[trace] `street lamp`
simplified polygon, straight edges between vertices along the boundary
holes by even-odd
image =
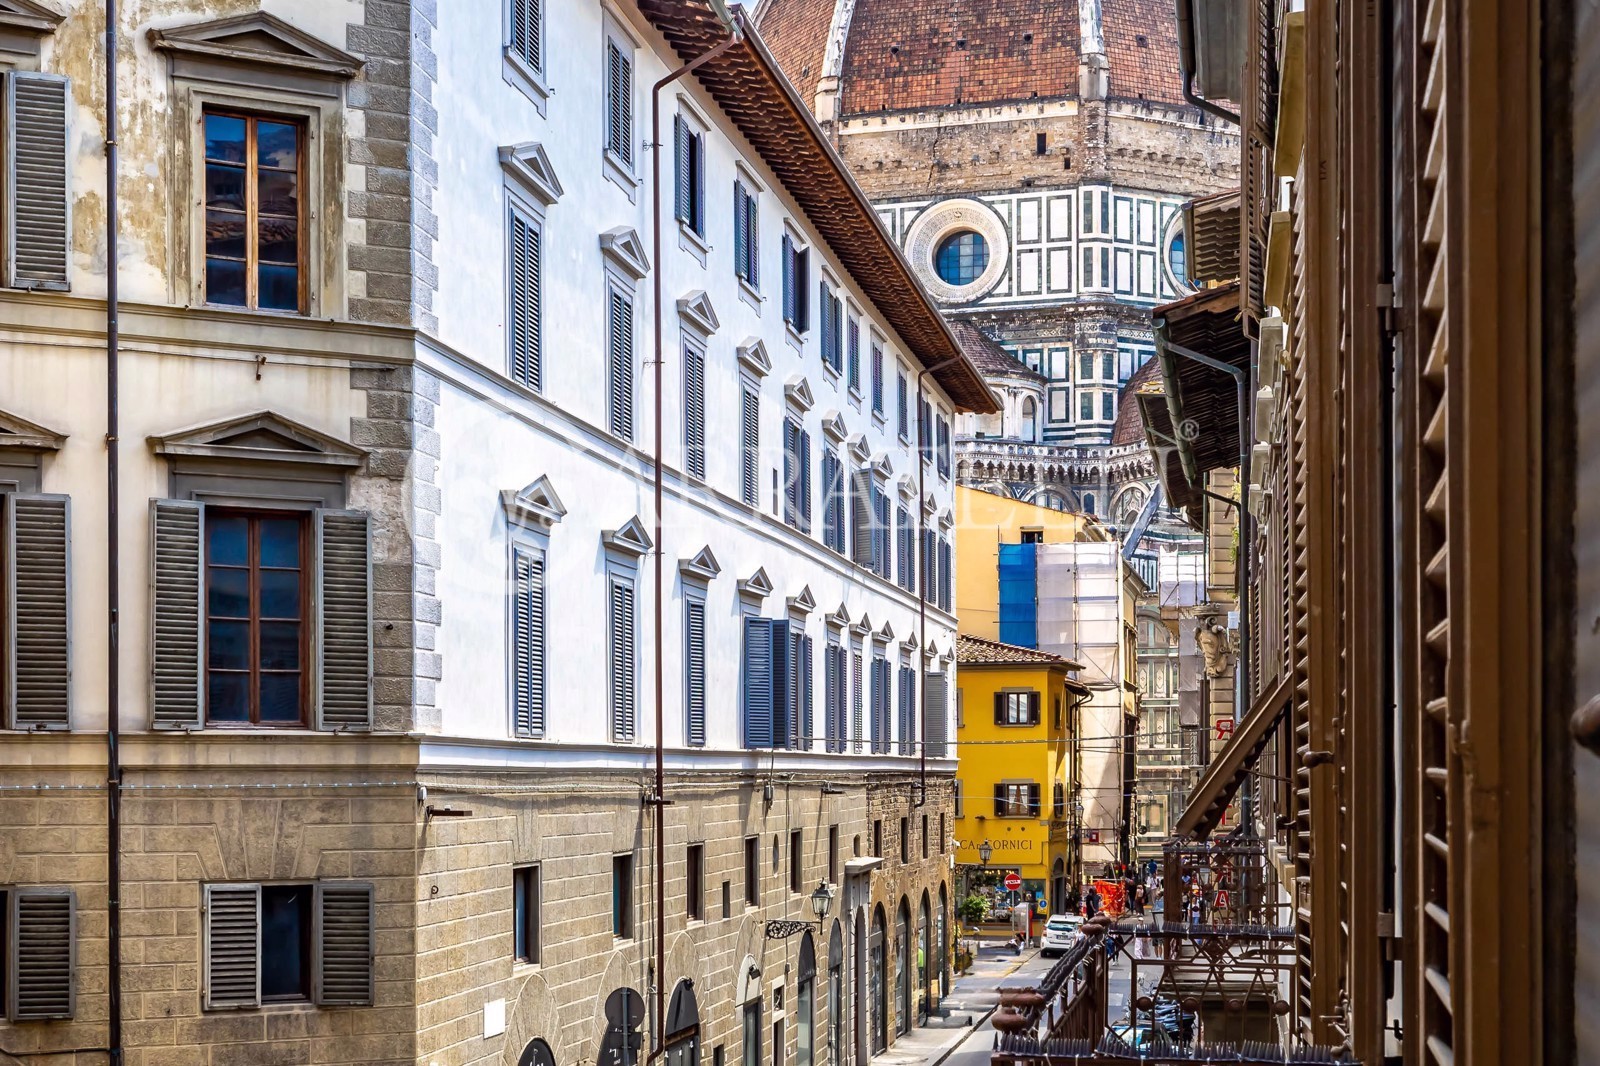
[[[765,935],[767,939],[784,939],[813,927],[821,931],[835,894],[834,889],[825,882],[820,881],[817,887],[809,896],[810,907],[817,921],[769,920],[765,926]]]
[[[991,859],[993,850],[990,843],[987,839],[980,844],[978,849],[982,866],[986,868]]]

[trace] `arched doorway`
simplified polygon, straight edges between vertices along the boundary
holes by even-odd
[[[828,991],[827,1066],[841,1066],[843,1046],[844,992],[844,948],[841,922],[836,918],[833,922],[828,951]]]
[[[919,1024],[924,1024],[931,1009],[934,992],[930,985],[930,964],[932,957],[930,937],[932,932],[929,894],[924,890],[918,912],[916,973],[918,998],[917,1015]]]
[[[942,882],[939,889],[939,908],[937,922],[937,935],[938,947],[937,952],[939,976],[939,995],[941,1000],[949,995],[949,986],[950,970],[949,963],[950,933],[948,896],[946,887]]]
[[[529,1042],[518,1059],[518,1066],[555,1066],[555,1060],[547,1042],[537,1038]]]
[[[666,1066],[699,1066],[700,1044],[700,1022],[696,997],[691,979],[683,979],[674,989],[668,1007],[664,1032]]]
[[[912,1001],[910,956],[911,944],[910,909],[908,900],[903,896],[897,912],[896,935],[896,967],[895,984],[896,1006],[896,1034],[904,1034],[910,1031],[912,1023]]]
[[[887,1051],[887,984],[886,945],[887,933],[884,912],[881,904],[875,908],[868,945],[869,1029],[872,1055]]]
[[[808,930],[804,935],[801,943],[797,973],[796,1010],[796,1055],[795,1066],[815,1066],[814,1038],[816,959],[812,934]]]
[[[628,987],[614,990],[608,997],[605,1006],[606,1027],[597,1058],[597,1066],[637,1066],[642,1060],[640,1054],[642,1041],[640,1029],[645,1013],[644,998],[636,991]]]

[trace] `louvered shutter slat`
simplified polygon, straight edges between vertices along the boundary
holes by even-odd
[[[690,156],[691,146],[689,131],[683,117],[674,115],[674,140],[676,153],[675,186],[675,218],[688,224],[692,222],[690,206],[691,202]]]
[[[947,741],[948,689],[944,673],[924,673],[923,719],[926,738],[926,752],[929,757],[942,758],[947,756]]]
[[[13,287],[64,290],[68,289],[69,193],[67,139],[70,80],[57,75],[14,70],[5,77],[6,186],[9,201],[7,215],[6,284]]]
[[[773,734],[773,704],[772,620],[747,617],[744,628],[742,679],[745,724],[744,745],[749,749],[772,747]]]
[[[351,511],[318,510],[315,514],[317,557],[316,635],[318,728],[326,730],[366,730],[371,725],[371,558],[368,515]]]
[[[685,428],[686,468],[693,476],[704,479],[706,475],[705,432],[705,357],[697,348],[687,347],[685,351]]]
[[[198,503],[173,500],[151,500],[152,659],[151,668],[152,723],[157,729],[200,725],[203,675],[202,580],[204,531],[204,508]]]
[[[686,697],[687,743],[692,746],[704,746],[706,742],[706,700],[705,603],[691,599],[686,606]]]
[[[812,509],[812,479],[810,461],[810,447],[811,439],[808,431],[800,430],[798,434],[798,490],[800,529],[808,535],[811,531]]]
[[[513,637],[515,664],[515,728],[518,736],[539,737],[544,734],[546,678],[545,662],[546,632],[545,605],[545,561],[540,555],[519,548],[515,551],[514,632]]]
[[[611,686],[610,697],[613,740],[618,743],[632,743],[636,738],[636,631],[635,590],[631,584],[614,580],[610,589],[609,638]]]
[[[10,619],[10,704],[13,729],[66,729],[69,725],[71,650],[70,629],[70,501],[64,496],[10,495],[5,516],[10,545],[5,557],[9,563]]]
[[[514,379],[536,390],[542,389],[542,236],[538,226],[515,212],[512,217],[512,274],[511,319],[512,375]]]
[[[853,489],[851,503],[853,531],[852,556],[854,563],[871,568],[874,562],[871,505],[872,483],[870,472],[856,471],[852,476]]]
[[[741,497],[745,503],[754,506],[758,505],[759,477],[758,465],[759,455],[759,398],[753,390],[746,388],[742,393],[741,428]]]
[[[71,1018],[75,1010],[75,899],[71,890],[62,888],[14,889],[10,924],[11,952],[9,982],[9,1015],[15,1021]]]
[[[212,884],[204,886],[205,902],[203,947],[204,951],[205,1007],[210,1008],[244,1008],[260,1006],[260,886],[252,884]]]
[[[632,440],[634,423],[633,410],[633,309],[631,300],[622,294],[614,291],[610,295],[610,420],[612,433],[626,440]]]
[[[349,1006],[370,1005],[374,1000],[374,902],[372,885],[359,883],[332,882],[318,884],[315,891],[317,964],[315,974],[314,1000],[322,1006]]]

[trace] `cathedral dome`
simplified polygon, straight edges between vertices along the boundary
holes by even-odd
[[[1109,75],[1108,98],[1182,105],[1175,21],[1170,0],[852,0],[763,0],[756,11],[760,34],[807,104],[832,88],[840,94],[832,118],[955,106],[990,106],[1077,97],[1080,64],[1088,55],[1102,55]]]

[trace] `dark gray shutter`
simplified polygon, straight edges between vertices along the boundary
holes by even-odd
[[[1001,725],[1006,724],[1006,694],[1002,692],[996,692],[994,695],[994,721],[996,725]]]
[[[782,519],[784,523],[798,528],[800,507],[799,499],[800,487],[800,479],[798,469],[798,452],[800,432],[799,426],[792,420],[786,419],[783,426],[784,440],[783,463],[783,502]]]
[[[1041,702],[1041,694],[1035,690],[1027,694],[1028,704],[1028,723],[1031,725],[1039,725],[1041,718],[1040,704]]]
[[[542,48],[541,44],[542,24],[541,0],[512,0],[511,28],[513,49],[536,72],[542,72]]]
[[[745,205],[747,214],[746,235],[747,244],[746,251],[748,270],[746,277],[752,286],[758,286],[760,270],[759,263],[759,222],[758,203],[754,194],[746,194]]]
[[[356,1006],[373,1004],[374,998],[374,900],[372,885],[358,882],[326,882],[315,885],[314,908],[316,962],[313,979],[313,1000],[322,1006]]]
[[[814,645],[813,638],[807,635],[800,635],[798,642],[798,662],[797,666],[798,678],[797,692],[800,709],[798,732],[798,748],[811,751],[813,734],[813,709]]]
[[[610,582],[608,617],[608,639],[610,686],[610,706],[612,741],[619,743],[632,743],[636,738],[636,604],[633,584],[613,578]]]
[[[706,606],[703,601],[691,599],[685,602],[685,655],[686,689],[685,695],[686,739],[690,746],[704,746],[706,742],[706,659],[705,636]]]
[[[755,391],[745,387],[742,391],[741,408],[741,497],[746,504],[758,506],[759,478],[759,396]]]
[[[875,655],[870,662],[870,723],[869,750],[873,753],[878,753],[884,750],[883,726],[881,720],[880,709],[883,692],[887,680],[882,668],[886,663]]]
[[[808,431],[801,429],[798,434],[798,491],[800,528],[802,532],[809,534],[812,528],[812,475],[810,461],[810,447],[811,439]]]
[[[610,430],[614,435],[632,441],[634,433],[633,398],[633,375],[634,331],[632,299],[614,289],[609,293],[609,372]]]
[[[945,674],[941,672],[929,672],[923,674],[923,709],[926,753],[929,757],[942,758],[947,756],[948,720],[948,688]]]
[[[155,728],[198,727],[201,722],[204,650],[203,601],[204,505],[189,501],[153,499],[150,509],[152,616],[151,690],[152,724]]]
[[[749,268],[749,213],[746,203],[748,196],[742,182],[736,180],[734,184],[734,251],[736,275],[754,284]]]
[[[681,115],[675,115],[674,120],[675,172],[675,218],[686,223],[692,223],[691,212],[691,142],[688,128]]]
[[[9,938],[12,946],[8,979],[8,1013],[13,1021],[73,1018],[75,1010],[75,899],[71,888],[19,888],[12,890]]]
[[[542,737],[545,729],[546,658],[545,559],[535,552],[517,546],[513,554],[514,582],[513,597],[514,721],[515,735],[523,737]]]
[[[801,332],[806,332],[809,328],[809,250],[798,250],[794,253],[795,269],[794,299],[795,303],[795,328]]]
[[[70,80],[60,75],[13,71],[5,76],[4,155],[7,189],[5,282],[9,287],[57,290],[68,290],[69,194],[67,131],[70,99]]]
[[[511,240],[510,263],[511,282],[510,315],[511,377],[534,390],[542,389],[542,235],[535,223],[514,210],[511,214]]]
[[[634,159],[632,137],[632,60],[613,39],[607,41],[608,66],[608,98],[607,103],[608,147],[623,163],[631,167]]]
[[[314,515],[316,590],[315,658],[317,669],[317,728],[324,730],[369,730],[372,716],[371,561],[369,517],[361,512],[318,509]]]
[[[825,281],[819,281],[819,290],[821,323],[820,352],[824,363],[831,368],[836,368],[837,353],[834,348],[831,324],[832,303]]]
[[[842,724],[842,650],[837,644],[825,644],[825,689],[824,693],[825,739],[825,751],[830,752],[839,751],[839,735]]]
[[[859,469],[852,474],[851,515],[853,529],[852,556],[854,563],[871,568],[875,565],[872,504],[873,483],[870,472]]]
[[[703,480],[706,475],[705,432],[705,357],[697,346],[685,344],[684,349],[685,396],[684,401],[685,433],[685,467],[691,475]]]
[[[766,748],[773,746],[774,691],[773,635],[773,620],[760,618],[746,618],[744,623],[742,677],[744,712],[744,745],[747,749]]]
[[[1010,813],[1007,801],[1007,785],[997,782],[994,786],[994,812],[997,817],[1005,817]]]
[[[793,242],[785,233],[782,238],[783,302],[783,317],[786,323],[796,326],[797,303],[796,296],[796,257]]]
[[[852,678],[852,704],[851,733],[852,751],[859,753],[863,734],[863,683],[864,659],[861,652],[852,652],[853,673]]]
[[[1028,797],[1028,816],[1037,818],[1040,814],[1040,785],[1037,783],[1029,783],[1027,787]]]
[[[8,497],[5,518],[8,607],[8,701],[12,729],[65,729],[69,727],[71,660],[70,606],[70,501],[63,495],[13,495]]]
[[[260,1005],[260,966],[261,944],[260,886],[256,884],[205,884],[203,888],[203,995],[205,1008],[252,1008]]]

